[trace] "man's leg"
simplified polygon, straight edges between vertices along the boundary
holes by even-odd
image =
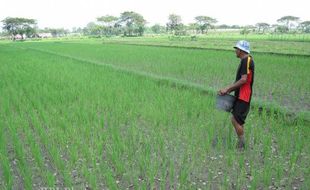
[[[233,125],[238,136],[238,148],[243,149],[245,147],[244,132],[243,125],[241,125],[238,123],[234,117],[233,115],[231,118],[231,120]]]

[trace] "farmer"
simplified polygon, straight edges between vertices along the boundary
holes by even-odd
[[[244,130],[244,126],[245,120],[249,111],[252,94],[252,88],[254,80],[254,62],[252,56],[250,56],[250,45],[248,41],[241,40],[234,46],[235,50],[236,56],[241,60],[237,71],[235,83],[232,84],[218,91],[218,95],[223,95],[228,94],[233,91],[235,92],[236,101],[234,103],[231,120],[237,134],[238,138],[237,148],[243,150],[245,147]]]

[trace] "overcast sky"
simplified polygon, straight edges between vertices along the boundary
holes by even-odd
[[[36,19],[40,28],[49,27],[70,29],[73,27],[84,27],[88,23],[96,20],[97,17],[107,15],[119,16],[123,11],[134,11],[141,14],[147,21],[149,26],[156,23],[163,24],[167,22],[169,14],[173,13],[181,16],[183,23],[187,24],[194,21],[194,17],[200,15],[209,16],[217,19],[219,24],[223,24],[234,25],[232,24],[243,25],[255,24],[258,22],[266,22],[270,24],[276,23],[276,20],[283,16],[290,15],[300,17],[301,21],[310,20],[310,12],[309,10],[310,4],[309,0],[296,0],[292,1],[274,0],[214,0],[210,1],[206,0],[154,0],[150,1],[146,0],[0,0],[0,21],[7,17],[23,17]]]

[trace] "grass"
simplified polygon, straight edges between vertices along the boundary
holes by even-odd
[[[280,188],[290,188],[294,187],[306,189],[309,172],[305,168],[309,168],[309,147],[307,140],[309,130],[304,120],[293,123],[288,123],[280,117],[276,117],[264,111],[260,112],[257,107],[253,108],[247,120],[246,129],[247,148],[243,153],[237,152],[234,147],[236,140],[229,119],[229,114],[214,110],[214,97],[194,88],[185,88],[167,80],[153,79],[150,75],[173,78],[194,83],[193,78],[202,76],[202,69],[212,67],[207,71],[216,72],[216,68],[205,64],[218,54],[229,62],[231,56],[228,52],[189,50],[164,48],[112,45],[47,43],[25,44],[0,45],[0,74],[3,80],[0,81],[1,153],[0,168],[4,171],[0,179],[6,189],[45,187],[65,187],[84,188],[88,186],[94,189],[114,189],[139,188],[143,189],[164,188],[172,189],[225,188],[267,188],[271,186]],[[307,69],[303,59],[298,56],[296,67],[280,62],[288,69],[300,69],[300,77],[304,76],[301,68]],[[197,62],[197,69],[188,71],[190,67],[185,63]],[[14,159],[20,163],[17,168],[14,164]],[[227,82],[232,80],[233,76],[227,76]],[[218,65],[218,69],[222,69],[226,65]],[[143,70],[147,75],[139,75]],[[297,87],[300,81],[296,80]]]
[[[239,62],[232,51],[203,50],[191,49],[167,48],[106,44],[62,43],[28,43],[24,44],[17,44],[13,47],[28,48],[55,55],[88,62],[112,67],[116,69],[162,80],[174,81],[191,86],[195,86],[201,89],[205,89],[213,93],[224,86],[229,84],[234,80],[235,71]],[[282,107],[292,112],[299,112],[301,113],[309,111],[309,102],[310,82],[308,75],[308,67],[309,57],[297,56],[290,57],[283,55],[257,54],[253,53],[254,59],[257,64],[256,66],[254,92],[254,102],[261,104],[268,102],[278,107]],[[295,77],[297,72],[299,77]]]
[[[215,49],[231,51],[236,42],[241,39],[244,39],[249,41],[251,45],[251,51],[255,53],[273,54],[296,55],[306,56],[309,57],[310,53],[310,34],[258,34],[240,35],[239,33],[229,32],[214,32],[212,31],[205,35],[178,36],[166,35],[146,35],[142,37],[124,37],[94,38],[85,36],[79,37],[68,37],[44,39],[29,39],[29,41],[36,42],[59,42],[82,43],[105,43],[128,44],[137,45],[173,47],[190,48],[207,49]],[[0,44],[11,43],[7,40],[0,40]]]
[[[292,38],[292,40],[278,40],[271,38],[264,37],[264,35],[261,37],[253,35],[246,36],[238,35],[233,37],[225,36],[207,35],[203,36],[199,35],[193,40],[191,36],[176,37],[174,36],[153,36],[130,38],[104,38],[102,42],[107,43],[128,44],[143,45],[157,46],[180,47],[192,48],[209,49],[214,49],[227,50],[231,51],[233,46],[235,45],[238,40],[243,39],[248,40],[251,45],[251,51],[257,53],[282,54],[310,56],[310,41],[308,40],[299,40]],[[310,37],[307,34],[307,39]]]

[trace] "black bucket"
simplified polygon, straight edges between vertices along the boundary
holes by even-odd
[[[236,97],[228,94],[224,95],[217,95],[216,100],[216,108],[223,111],[230,112],[231,112],[232,109],[235,101],[236,99]]]

